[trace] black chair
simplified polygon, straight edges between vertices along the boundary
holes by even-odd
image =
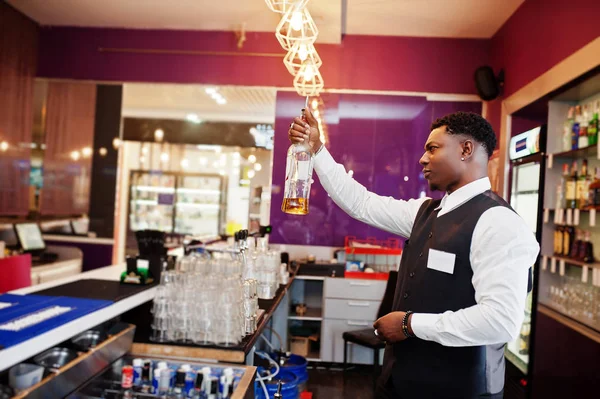
[[[373,364],[374,382],[376,382],[379,372],[379,353],[381,349],[385,348],[385,344],[374,334],[374,328],[370,328],[366,329],[343,332],[344,346],[344,360],[343,367],[345,372],[347,365],[348,342],[373,349],[374,353]],[[398,275],[398,271],[390,271],[388,280],[383,298],[378,311],[377,318],[382,317],[391,312],[394,298],[394,294]]]

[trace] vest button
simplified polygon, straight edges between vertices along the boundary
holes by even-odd
[[[409,295],[408,293],[404,293],[403,298],[406,299],[410,296]]]
[[[433,234],[431,231],[428,236],[430,238],[432,238]]]
[[[414,272],[410,272],[409,277],[412,278],[416,275],[415,274]]]

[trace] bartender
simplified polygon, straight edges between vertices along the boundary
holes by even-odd
[[[307,141],[315,157],[315,169],[322,185],[336,204],[354,218],[378,228],[407,238],[400,266],[392,312],[374,322],[375,332],[386,344],[382,374],[377,387],[376,398],[427,399],[462,398],[502,398],[505,366],[504,353],[505,344],[517,337],[523,320],[526,298],[531,282],[531,270],[539,251],[539,245],[527,224],[502,198],[492,192],[487,172],[488,161],[496,145],[496,136],[490,124],[478,114],[461,112],[450,114],[434,121],[419,162],[431,189],[446,192],[441,200],[426,198],[403,200],[379,196],[370,192],[346,173],[344,167],[336,162],[320,140],[317,122],[310,111],[306,110],[306,122],[297,117],[290,126],[289,138],[292,143]]]

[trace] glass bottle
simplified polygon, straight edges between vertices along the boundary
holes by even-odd
[[[588,126],[588,137],[589,145],[597,145],[598,141],[599,118],[600,108],[600,99],[594,103],[593,108],[592,116]]]
[[[571,169],[571,173],[568,177],[565,184],[565,192],[566,208],[571,208],[573,209],[577,207],[577,161],[573,161],[573,164]]]
[[[588,192],[589,193],[588,200],[588,207],[591,209],[599,209],[600,203],[600,168],[596,167],[595,172],[595,177],[594,181],[590,184]]]
[[[288,150],[287,157],[285,186],[283,202],[281,208],[284,213],[299,215],[305,215],[309,213],[309,203],[310,189],[312,181],[312,175],[314,160],[313,155],[307,142],[304,142],[291,145]],[[305,109],[302,109],[302,119],[306,120],[305,113]]]
[[[579,105],[575,107],[575,121],[572,126],[572,136],[571,134],[572,142],[572,150],[577,150],[578,146],[580,127],[582,119],[581,110],[581,105],[580,107]]]
[[[585,234],[585,248],[583,261],[586,263],[593,263],[594,261],[594,254],[593,245],[591,241],[591,235],[590,231],[586,231]]]
[[[589,186],[589,179],[587,171],[587,161],[585,158],[582,162],[581,172],[579,174],[578,179],[576,183],[576,194],[577,208],[581,209],[585,208],[587,201],[588,192]]]
[[[574,114],[575,110],[574,107],[570,107],[568,111],[567,119],[564,124],[563,129],[563,151],[570,151],[572,148],[571,136],[572,134],[572,129],[574,121]]]

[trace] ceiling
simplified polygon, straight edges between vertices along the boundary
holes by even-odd
[[[400,36],[471,38],[490,38],[525,0],[310,0],[308,7],[318,26],[320,43],[341,43],[343,33],[350,34]],[[263,0],[117,0],[7,0],[11,5],[42,25],[160,29],[217,30],[231,31],[238,30],[244,25],[247,31],[273,32],[281,15],[270,12]]]
[[[173,119],[184,119],[190,114],[196,114],[201,121],[223,121],[273,124],[275,117],[275,106],[276,88],[233,86],[184,85],[170,84],[148,84],[126,83],[124,87],[122,111],[124,117],[143,117]],[[226,104],[218,104],[205,90],[216,89],[226,99]]]

